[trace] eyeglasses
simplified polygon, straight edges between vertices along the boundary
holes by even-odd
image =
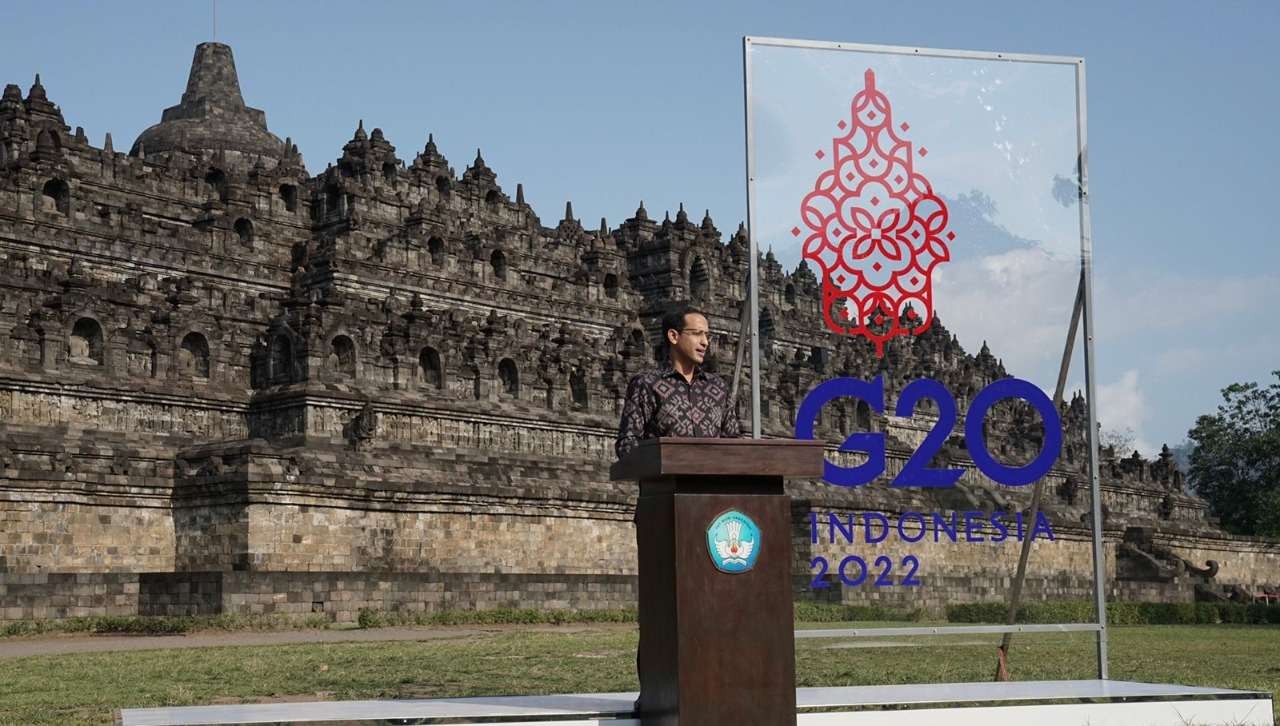
[[[688,335],[695,338],[703,338],[709,343],[713,343],[716,339],[716,335],[707,330],[694,330],[687,329],[683,330],[679,330],[680,334]]]

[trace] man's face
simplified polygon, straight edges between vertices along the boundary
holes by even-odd
[[[666,331],[672,353],[677,359],[699,365],[703,363],[710,343],[709,325],[705,317],[701,314],[691,313],[684,316],[684,324],[679,331],[672,329]]]

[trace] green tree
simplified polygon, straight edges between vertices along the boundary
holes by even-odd
[[[1264,388],[1257,383],[1236,383],[1222,390],[1223,400],[1215,414],[1200,416],[1187,436],[1195,446],[1190,455],[1190,480],[1195,492],[1207,500],[1225,528],[1238,534],[1280,536],[1280,371],[1273,371],[1277,381]]]

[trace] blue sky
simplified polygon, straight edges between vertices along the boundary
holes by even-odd
[[[1132,428],[1145,449],[1182,440],[1197,415],[1215,408],[1219,389],[1232,381],[1261,379],[1280,366],[1280,326],[1272,317],[1280,305],[1280,245],[1274,225],[1275,192],[1268,179],[1280,166],[1280,96],[1274,40],[1280,28],[1280,5],[1273,2],[695,3],[525,2],[445,3],[219,2],[218,39],[233,46],[247,103],[265,110],[271,130],[294,138],[313,173],[338,157],[359,119],[384,130],[403,158],[411,159],[430,131],[460,173],[480,146],[508,192],[519,182],[545,223],[554,224],[571,198],[576,214],[592,225],[603,215],[612,225],[631,215],[641,198],[653,215],[684,202],[696,215],[708,207],[721,230],[732,230],[745,215],[741,35],[760,35],[869,43],[1084,56],[1087,60],[1091,191],[1096,268],[1100,408],[1105,427]],[[110,130],[121,149],[180,97],[195,44],[212,37],[211,2],[9,2],[0,5],[0,79],[27,87],[36,71],[72,126],[82,125],[96,144]]]

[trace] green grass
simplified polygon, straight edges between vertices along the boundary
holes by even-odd
[[[349,627],[372,628],[407,626],[491,625],[597,623],[615,623],[636,622],[637,612],[632,609],[552,610],[499,608],[480,610],[456,609],[433,612],[396,611],[361,609],[355,624],[336,624],[323,613],[303,617],[276,615],[141,616],[100,616],[51,620],[21,620],[0,624],[0,638],[79,633],[113,634],[171,635],[202,631],[305,629],[324,629]],[[876,606],[802,602],[795,603],[795,620],[816,623],[863,621],[912,621],[923,617],[923,612]]]
[[[289,698],[296,700],[427,697],[634,690],[634,628],[602,627],[576,632],[522,632],[509,630],[456,639],[410,642],[237,647],[63,655],[0,660],[0,724],[110,724],[115,708],[238,702]],[[1112,678],[1275,691],[1280,687],[1280,626],[1121,626],[1111,630]],[[931,639],[890,639],[913,647],[850,648],[866,640],[801,640],[797,648],[798,686],[918,682],[979,681],[991,679],[998,636],[956,636]],[[1016,636],[1010,662],[1015,679],[1022,680],[1094,677],[1092,634],[1056,634],[1048,636]]]
[[[1107,604],[1108,622],[1113,625],[1183,625],[1224,623],[1235,624],[1280,624],[1280,604],[1222,602],[1166,603],[1112,601]],[[1095,620],[1095,607],[1092,602],[1080,601],[1027,602],[1018,609],[1016,623],[1056,623],[1091,622]],[[1007,603],[986,602],[951,605],[946,608],[946,620],[955,623],[1005,623],[1007,616]]]

